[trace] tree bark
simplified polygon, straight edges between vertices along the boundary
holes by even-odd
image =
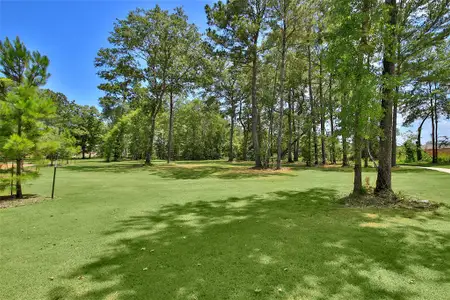
[[[296,110],[296,104],[295,100],[294,100],[295,96],[294,92],[292,90],[292,101],[294,101],[293,103],[292,104],[292,109],[291,113],[293,113],[292,116],[292,133],[296,138],[296,140],[294,144],[293,155],[293,160],[294,162],[298,162],[299,158],[299,152],[298,145],[299,147],[298,138],[298,131],[295,114]]]
[[[320,56],[319,61],[319,92],[320,110],[320,114],[321,146],[322,165],[326,165],[326,154],[325,135],[325,116],[324,99],[323,94],[322,79],[323,73],[322,60]]]
[[[173,97],[173,93],[174,92],[170,91],[170,95],[169,112],[169,125],[168,144],[167,163],[169,163],[171,162],[172,150],[173,130],[173,125],[174,119],[173,110],[174,104]]]
[[[283,21],[282,35],[281,56],[280,78],[279,93],[280,100],[279,123],[277,142],[277,162],[276,169],[280,169],[281,167],[282,142],[283,126],[284,102],[284,93],[285,71],[286,45],[286,23],[287,22]]]
[[[329,109],[330,121],[331,141],[331,149],[330,154],[331,162],[332,164],[336,164],[336,153],[335,146],[334,127],[334,113],[332,101],[332,77],[330,73],[329,84]]]
[[[243,115],[242,112],[243,108],[242,107],[243,98],[240,98],[239,103],[239,114],[238,112],[239,121],[243,129],[243,135],[242,152],[242,157],[243,161],[246,161],[247,159],[248,139],[248,128],[247,123],[248,125],[248,120],[246,120],[246,122],[243,121],[242,116]]]
[[[243,153],[242,154],[243,161],[247,161],[247,157],[248,141],[248,129],[247,131],[244,127],[244,133],[242,149]]]
[[[429,115],[427,115],[422,121],[418,128],[418,134],[416,144],[416,146],[417,160],[420,161],[422,160],[422,156],[421,141],[421,136],[422,128]]]
[[[271,159],[272,155],[273,138],[273,134],[274,112],[274,108],[272,107],[270,108],[269,109],[269,133],[268,140],[269,138],[267,150],[266,166],[269,166],[269,160]]]
[[[439,149],[438,142],[438,112],[437,106],[438,106],[436,97],[436,93],[434,96],[435,101],[434,106],[434,112],[435,132],[435,160],[437,164],[438,162],[438,153]],[[436,88],[436,83],[435,85],[435,90]]]
[[[368,168],[369,166],[369,162],[368,164],[369,158],[369,152],[368,145],[369,147],[369,142],[367,141],[368,142],[364,144],[366,144],[364,148],[365,151],[364,156],[364,168]]]
[[[310,107],[311,113],[312,135],[314,146],[314,165],[317,166],[318,164],[318,147],[317,132],[315,116],[315,106],[313,94],[312,89],[312,69],[311,52],[311,48],[309,44],[307,48],[308,52],[308,83],[309,91]]]
[[[435,122],[434,105],[432,97],[430,100],[431,104],[430,106],[431,110],[431,116],[432,134],[432,163],[437,163],[435,147]],[[431,92],[431,85],[430,87],[430,94]]]
[[[22,199],[23,197],[21,181],[21,172],[22,162],[22,158],[18,158],[17,160],[16,158],[16,198],[18,199]],[[18,121],[18,136],[21,137],[22,135],[22,116],[19,116]]]
[[[393,167],[397,165],[396,163],[396,159],[397,155],[396,156],[397,148],[397,120],[398,104],[396,99],[393,104],[393,121],[392,128],[393,132],[392,137],[392,149],[391,166]],[[398,86],[396,89],[396,93],[398,94]]]
[[[345,167],[349,166],[348,157],[348,145],[347,138],[343,135],[342,134],[342,139],[343,157],[343,162],[342,166]]]
[[[288,162],[291,163],[293,162],[292,155],[292,99],[291,90],[289,90],[288,99],[288,119],[289,129],[288,156]]]
[[[255,168],[262,168],[260,153],[260,149],[258,133],[258,120],[257,93],[257,65],[258,59],[257,52],[258,34],[256,34],[253,41],[252,66],[252,92],[251,96],[252,104],[252,131],[253,147],[255,159]]]
[[[362,149],[361,144],[362,146],[362,138],[358,135],[360,134],[355,134],[354,147],[355,162],[354,171],[354,179],[353,194],[361,194],[362,190],[362,171],[361,164],[362,158],[361,160]]]
[[[386,43],[383,58],[383,76],[386,78],[383,84],[382,101],[381,105],[383,110],[383,116],[380,125],[384,135],[380,140],[379,163],[375,193],[381,195],[392,194],[391,171],[392,155],[393,105],[393,90],[389,81],[392,80],[395,73],[395,64],[394,60],[395,56],[395,38],[396,16],[396,0],[385,0],[385,4],[389,9],[389,28],[387,30],[389,36]]]
[[[151,158],[153,151],[153,144],[155,128],[156,116],[152,116],[151,119],[150,129],[149,136],[148,145],[147,143],[146,157],[145,164],[147,165],[151,165]]]
[[[234,160],[233,143],[234,134],[235,118],[235,108],[234,99],[232,95],[230,100],[231,104],[231,117],[230,132],[229,151],[229,155],[228,153],[229,158],[228,161],[231,162]]]

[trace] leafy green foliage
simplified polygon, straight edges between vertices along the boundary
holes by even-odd
[[[0,72],[4,74],[5,77],[11,80],[18,85],[23,84],[34,86],[40,86],[45,84],[50,75],[47,71],[49,63],[49,58],[36,51],[30,52],[17,36],[14,41],[10,41],[7,36],[4,41],[0,41]]]

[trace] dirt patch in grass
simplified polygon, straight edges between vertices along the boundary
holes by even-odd
[[[11,169],[11,164],[0,164],[0,169],[4,170],[9,169]],[[31,164],[24,163],[23,166],[24,168],[28,167],[32,167],[35,165]],[[15,165],[14,163],[14,167],[15,169]]]
[[[41,197],[37,195],[31,194],[29,195],[24,195],[24,198],[20,199],[16,199],[13,195],[13,197],[9,196],[0,196],[0,209],[4,209],[14,207],[29,205],[41,202],[45,200],[48,200],[50,198]]]
[[[338,164],[328,164],[320,166],[322,168],[342,168],[342,165]]]
[[[174,165],[169,165],[161,166],[162,168],[179,167],[190,169],[200,168],[205,167],[205,164],[172,164]]]

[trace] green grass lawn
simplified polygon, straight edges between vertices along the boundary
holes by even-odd
[[[445,168],[450,168],[450,163],[441,163],[435,164],[428,162],[417,162],[413,163],[404,164],[407,165],[415,166],[428,167]]]
[[[278,172],[249,170],[247,164],[230,164],[222,162],[189,162],[167,166],[161,162],[152,167],[141,167],[135,162],[107,163],[97,161],[77,161],[76,164],[58,169],[55,200],[47,200],[36,204],[0,210],[0,299],[108,299],[349,299],[447,299],[450,294],[450,210],[444,206],[435,211],[418,211],[398,209],[347,208],[336,201],[351,190],[353,174],[350,169],[292,167]],[[402,167],[393,173],[394,188],[419,198],[450,204],[450,175],[416,168]],[[50,195],[52,168],[44,168],[40,177],[25,187],[25,193]],[[370,177],[373,185],[376,175],[373,170],[365,170],[364,176]]]

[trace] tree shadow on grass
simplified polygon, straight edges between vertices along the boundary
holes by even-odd
[[[112,163],[100,162],[98,161],[94,163],[79,164],[77,165],[69,165],[61,167],[66,170],[80,172],[97,172],[118,173],[126,173],[130,172],[137,171],[144,169],[146,167],[140,162],[136,161],[128,162]]]
[[[198,166],[186,167],[173,165],[171,166],[157,166],[150,170],[150,174],[158,176],[162,178],[173,179],[200,179],[212,176],[214,174],[228,170],[228,168],[219,166],[213,166],[215,165],[209,166],[207,165],[203,166]]]
[[[154,175],[163,178],[168,179],[187,180],[208,178],[233,179],[238,179],[258,177],[281,176],[293,176],[295,175],[271,170],[253,170],[244,164],[237,164],[224,162],[218,163],[214,162],[196,162],[194,161],[189,163],[181,162],[178,164],[158,164],[151,166],[145,166],[141,163],[136,161],[126,161],[128,162],[110,163],[89,163],[65,166],[64,169],[71,171],[82,172],[95,172],[118,173],[124,173],[148,171],[150,175]]]
[[[325,172],[337,172],[352,173],[354,172],[354,168],[350,166],[346,167],[338,166],[325,166],[327,167],[320,166],[316,167],[296,166],[291,167],[295,170],[315,170]],[[430,172],[430,170],[422,168],[408,167],[395,167],[391,169],[393,173],[425,173]],[[373,167],[368,167],[370,168],[364,168],[362,169],[363,173],[377,173],[377,169]]]
[[[174,165],[172,166],[159,166],[152,169],[150,173],[163,178],[174,179],[200,179],[204,178],[235,179],[256,178],[261,177],[284,176],[296,176],[293,174],[271,170],[255,170],[245,167],[234,167],[215,165],[209,165],[181,166]]]
[[[182,205],[167,205],[157,211],[125,219],[105,234],[105,238],[114,240],[109,249],[90,263],[76,269],[63,278],[55,278],[54,282],[59,284],[49,293],[49,299],[276,299],[408,299],[416,297],[425,299],[442,299],[449,290],[450,271],[449,230],[449,212],[424,214],[412,211],[392,210],[364,210],[343,208],[336,203],[337,193],[333,190],[316,188],[301,192],[291,191],[212,202],[195,202]]]

